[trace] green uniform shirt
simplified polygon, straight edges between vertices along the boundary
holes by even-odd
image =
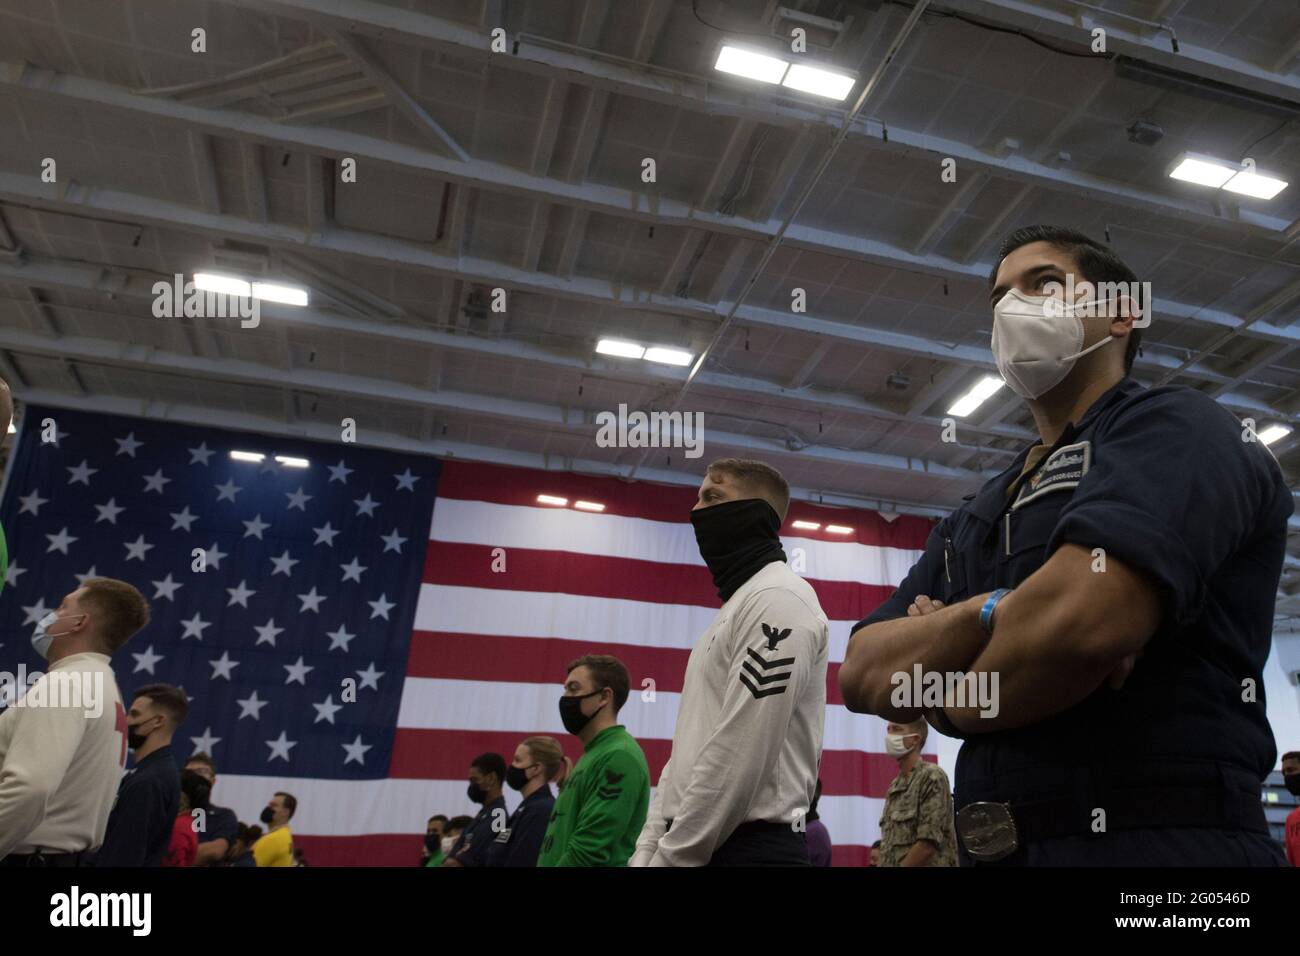
[[[898,867],[917,840],[929,840],[937,846],[938,851],[929,862],[929,866],[957,866],[952,797],[947,776],[937,763],[921,760],[907,773],[898,775],[889,788],[880,820],[881,840],[879,865],[883,867]]]
[[[650,781],[647,762],[639,745],[621,724],[600,731],[590,742],[560,791],[547,828],[537,866],[625,866],[635,849],[635,843],[645,822],[650,798]]]

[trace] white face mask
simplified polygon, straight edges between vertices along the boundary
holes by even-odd
[[[1083,322],[1078,313],[1099,304],[1095,301],[1067,305],[1054,297],[1030,296],[1011,288],[994,307],[992,349],[1000,375],[1016,393],[1027,399],[1039,398],[1058,384],[1067,376],[1079,358],[1111,342],[1114,338],[1109,335],[1086,349],[1081,349],[1085,334]]]
[[[914,735],[887,734],[885,739],[886,747],[886,752],[892,757],[898,758],[904,756],[912,750],[913,746],[905,744],[905,739]]]
[[[446,855],[450,853],[455,843],[456,837],[444,837],[441,841],[441,850],[444,855]]]
[[[39,621],[31,638],[32,646],[43,659],[48,659],[48,651],[55,637],[64,636],[64,634],[50,635],[47,630],[59,619],[58,611],[51,611]]]

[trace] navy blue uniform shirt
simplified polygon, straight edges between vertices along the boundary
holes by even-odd
[[[137,763],[134,769],[123,777],[108,821],[104,841],[93,858],[96,867],[127,867],[160,866],[168,848],[180,802],[180,773],[169,746],[162,746]]]
[[[1026,476],[1020,476],[1029,449],[932,531],[923,554],[893,595],[857,627],[902,616],[918,593],[954,602],[1001,587],[1015,588],[1067,543],[1095,550],[1143,575],[1157,588],[1162,601],[1162,620],[1121,690],[1103,685],[1074,707],[1028,727],[968,736],[960,751],[955,782],[958,808],[975,800],[1014,800],[1055,788],[1082,789],[1096,767],[1118,778],[1129,766],[1134,777],[1169,785],[1223,771],[1261,779],[1273,769],[1277,749],[1266,717],[1262,672],[1270,647],[1276,591],[1283,563],[1292,498],[1276,460],[1260,441],[1243,441],[1244,425],[1210,397],[1190,388],[1171,386],[1148,389],[1126,378],[1101,396]],[[1243,701],[1243,681],[1254,681],[1255,701]]]
[[[505,827],[507,819],[505,798],[501,796],[485,804],[471,823],[458,838],[449,856],[465,866],[487,866],[488,851],[501,827]],[[495,830],[492,825],[496,819],[500,820]]]
[[[506,829],[495,837],[489,851],[487,865],[495,867],[535,867],[555,802],[555,797],[549,785],[545,785],[524,799],[509,818]]]

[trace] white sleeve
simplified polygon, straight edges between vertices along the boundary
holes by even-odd
[[[663,769],[653,798],[650,804],[645,823],[636,843],[636,849],[628,865],[633,866],[647,866],[657,850],[660,839],[664,834],[666,826],[662,811],[663,796],[670,777],[671,756]]]
[[[20,707],[13,708],[12,717],[16,722],[9,748],[0,769],[0,858],[7,856],[43,821],[48,800],[61,784],[84,735],[88,719],[80,707]]]
[[[797,594],[780,587],[755,592],[737,611],[732,632],[731,658],[723,704],[717,726],[702,748],[694,768],[681,768],[690,778],[670,831],[662,836],[650,866],[705,866],[720,844],[741,824],[762,781],[770,778],[781,753],[793,712],[812,676],[824,632],[820,619]]]

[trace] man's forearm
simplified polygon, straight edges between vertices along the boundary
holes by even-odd
[[[927,866],[937,852],[937,846],[929,840],[920,839],[915,842],[900,862],[900,867],[912,867]]]
[[[921,707],[895,706],[890,699],[895,686],[894,675],[902,673],[910,677],[919,662],[923,673],[965,671],[979,655],[988,638],[979,622],[979,612],[986,595],[981,595],[924,615],[905,617],[873,624],[856,632],[851,639],[838,676],[846,708],[854,712],[874,714],[898,722],[913,721],[922,715]]]

